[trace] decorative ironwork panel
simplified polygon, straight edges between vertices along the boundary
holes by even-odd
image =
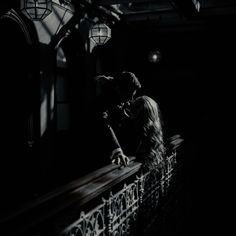
[[[164,179],[165,183],[165,192],[167,192],[169,188],[173,173],[175,167],[177,162],[176,159],[176,152],[173,152],[169,157],[168,155],[166,159],[167,161],[166,165],[165,181]]]
[[[158,204],[160,194],[161,186],[161,177],[162,177],[161,173],[157,170],[153,170],[153,171],[147,173],[138,178],[140,182],[140,190],[142,194],[140,198],[140,199],[143,204],[147,201],[150,203],[148,204],[152,204],[151,208],[155,208]]]
[[[138,181],[137,180],[132,183],[128,185],[124,185],[123,189],[114,195],[111,193],[109,198],[107,202],[108,210],[108,218],[109,216],[108,223],[108,235],[117,236],[132,235],[133,231],[135,228],[135,223],[137,220],[137,216],[139,205]]]
[[[160,199],[162,186],[161,185],[161,176],[162,176],[159,171],[155,170],[152,171],[147,173],[139,177],[137,177],[139,181],[140,197],[139,221],[140,222],[139,224],[140,228],[144,229],[149,227],[150,224],[155,217],[157,209],[159,205],[159,201]]]
[[[62,235],[67,236],[97,236],[102,235],[100,236],[105,236],[106,225],[105,222],[105,202],[102,204],[90,211],[86,214],[83,212],[80,213],[80,215],[79,219],[67,227],[63,230]]]

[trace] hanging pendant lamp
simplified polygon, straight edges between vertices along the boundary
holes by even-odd
[[[93,40],[97,45],[104,45],[111,37],[111,30],[106,24],[102,23],[97,23],[90,28],[89,33],[89,38]]]
[[[26,15],[29,19],[34,20],[42,20],[49,15],[52,11],[52,0],[21,0],[21,6],[20,8],[24,15]]]

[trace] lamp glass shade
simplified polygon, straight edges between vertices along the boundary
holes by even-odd
[[[96,24],[90,28],[89,33],[89,38],[90,38],[98,45],[104,45],[111,37],[111,30],[106,24],[102,23],[103,24],[99,23],[101,24]]]
[[[21,0],[21,6],[20,8],[24,15],[25,14],[29,19],[34,20],[42,20],[49,15],[52,11],[52,0]]]

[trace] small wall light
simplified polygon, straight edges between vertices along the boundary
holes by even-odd
[[[89,31],[89,38],[93,40],[97,45],[104,45],[111,37],[111,30],[106,24],[102,23],[98,23],[91,27]]]
[[[34,20],[42,20],[49,15],[52,11],[52,0],[21,0],[21,6],[20,8],[24,15],[26,15],[29,19]]]
[[[152,63],[157,63],[161,60],[162,56],[160,52],[161,51],[156,50],[154,51],[150,51],[148,55],[148,60]]]

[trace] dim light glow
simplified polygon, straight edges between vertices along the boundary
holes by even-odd
[[[160,52],[161,51],[155,50],[157,51],[153,51],[149,52],[148,58],[151,63],[157,63],[161,60],[162,56]]]

